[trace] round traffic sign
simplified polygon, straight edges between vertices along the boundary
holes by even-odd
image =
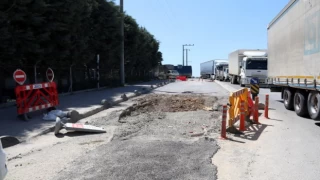
[[[54,73],[52,69],[50,68],[48,68],[46,72],[46,76],[49,82],[52,82],[54,78]]]
[[[20,69],[18,69],[13,73],[13,77],[17,84],[18,83],[19,85],[23,85],[26,80],[27,77],[24,71]]]

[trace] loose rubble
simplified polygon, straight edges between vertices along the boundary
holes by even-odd
[[[226,99],[211,96],[197,95],[174,95],[152,94],[141,97],[135,100],[135,104],[122,111],[119,117],[118,122],[122,124],[115,136],[115,138],[126,139],[136,135],[159,136],[170,138],[174,137],[179,138],[186,138],[206,136],[212,133],[219,133],[221,124],[221,113],[219,110]]]

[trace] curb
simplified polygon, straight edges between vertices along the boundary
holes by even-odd
[[[104,110],[112,107],[135,97],[137,97],[141,95],[146,94],[159,87],[161,87],[168,84],[173,82],[168,81],[164,81],[164,82],[157,83],[156,85],[152,85],[151,84],[149,88],[141,88],[140,90],[136,90],[132,93],[128,93],[128,95],[125,94],[121,95],[121,97],[111,101],[104,99],[101,100],[101,104],[102,106],[91,110],[82,114],[74,110],[70,111],[69,111],[71,122],[74,123],[78,122],[80,120],[88,117],[98,113]],[[8,147],[25,142],[29,140],[54,131],[55,127],[55,126],[46,129],[33,136],[30,137],[24,140],[19,141],[16,137],[11,137],[15,139],[14,142],[5,141],[9,143],[5,145],[2,146],[7,147]],[[4,141],[3,138],[7,137],[5,136],[1,136],[0,139],[2,141]]]

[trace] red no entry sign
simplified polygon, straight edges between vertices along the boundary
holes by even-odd
[[[52,69],[50,68],[48,68],[46,72],[46,76],[49,82],[52,82],[54,78],[54,73]]]
[[[27,77],[24,71],[20,69],[18,69],[13,73],[13,77],[17,84],[18,83],[19,85],[23,85],[26,80]]]

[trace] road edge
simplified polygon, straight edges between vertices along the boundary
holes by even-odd
[[[81,114],[76,111],[70,111],[71,116],[75,116],[70,118],[73,123],[75,123],[83,119],[98,113],[104,110],[114,107],[114,106],[133,98],[137,97],[144,94],[147,94],[153,91],[153,90],[166,85],[175,81],[164,81],[160,82],[155,85],[150,85],[150,87],[149,88],[143,87],[140,91],[138,90],[134,90],[136,91],[127,96],[124,93],[125,97],[122,94],[121,97],[116,99],[115,100],[106,102],[108,105],[103,104],[105,103],[101,103],[101,106],[96,108],[91,109],[91,110]],[[22,140],[18,140],[20,139],[11,135],[9,140],[7,137],[9,136],[2,136],[0,137],[0,141],[4,142],[3,147],[5,148],[9,147],[26,142],[39,136],[47,134],[54,131],[55,126],[50,127],[46,128],[35,135],[29,137]],[[100,100],[103,101],[104,99]],[[74,114],[76,115],[71,115]]]
[[[236,91],[238,90],[233,87],[225,84],[224,84],[221,82],[217,80],[214,81],[214,82],[219,85],[223,88],[227,90],[227,91],[231,93]]]

